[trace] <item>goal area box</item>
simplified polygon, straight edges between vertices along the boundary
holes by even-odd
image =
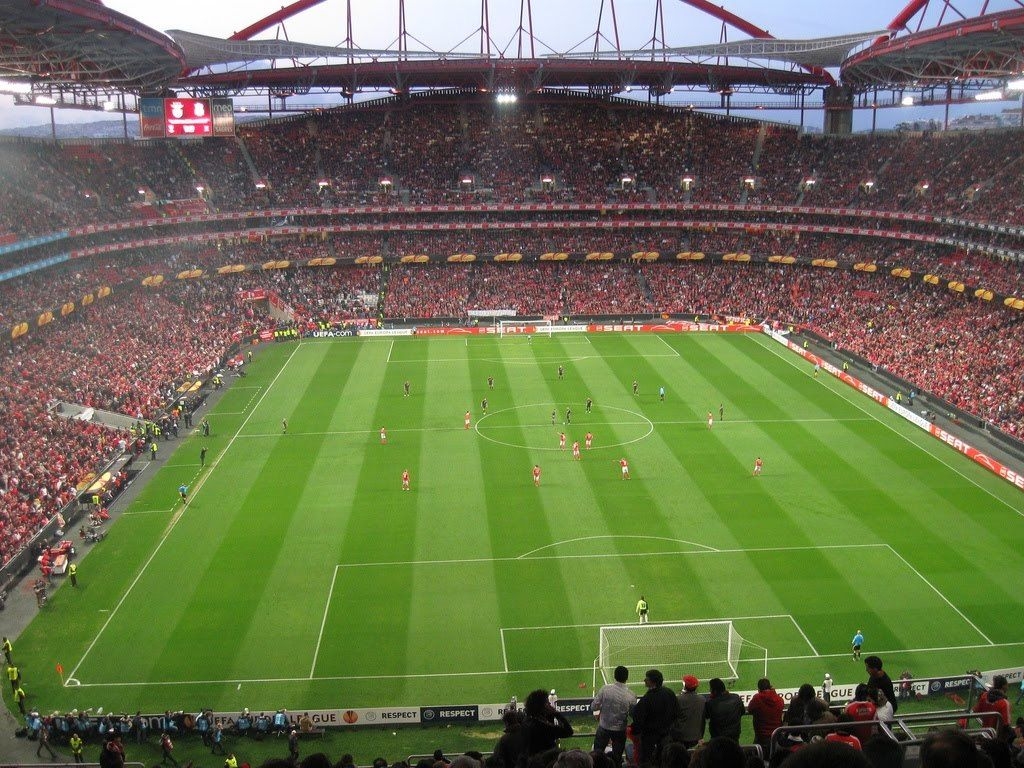
[[[614,681],[614,668],[621,665],[636,670],[658,669],[668,678],[691,674],[703,679],[718,677],[724,680],[735,680],[739,677],[737,669],[744,640],[729,620],[675,623],[654,623],[602,626],[599,631],[599,653],[595,663],[594,685],[599,677],[607,684]]]

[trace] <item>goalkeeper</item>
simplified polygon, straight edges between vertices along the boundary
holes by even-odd
[[[648,623],[648,603],[642,595],[636,605],[635,611],[638,616],[639,622],[641,624]]]

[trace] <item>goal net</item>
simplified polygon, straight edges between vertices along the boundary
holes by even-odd
[[[544,336],[551,337],[552,333],[552,322],[549,320],[509,320],[503,319],[498,321],[498,335],[502,337],[515,335],[520,336],[540,335]]]
[[[744,640],[735,629],[731,620],[716,621],[679,623],[658,623],[606,626],[600,628],[599,655],[595,663],[595,679],[599,673],[605,684],[614,680],[614,668],[620,665],[630,668],[633,678],[638,670],[659,669],[667,680],[691,674],[703,679],[718,677],[724,680],[734,680],[738,678],[737,668]]]

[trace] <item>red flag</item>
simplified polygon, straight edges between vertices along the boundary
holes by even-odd
[[[59,676],[63,677],[64,672],[64,668],[60,662],[59,661],[56,665],[56,670]]]

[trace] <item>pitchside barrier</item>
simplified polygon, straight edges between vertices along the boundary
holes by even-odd
[[[846,384],[869,397],[879,404],[885,407],[1005,480],[1018,489],[1024,491],[1024,470],[1013,468],[991,457],[969,444],[960,436],[940,427],[853,376],[848,372],[844,372],[828,361],[799,346],[788,339],[787,334],[764,327],[764,333],[771,338]]]
[[[907,725],[898,727],[916,733],[918,724],[932,717],[954,722],[967,716],[977,700],[977,696],[994,675],[999,674],[1007,678],[1012,690],[1024,679],[1024,667],[984,671],[979,678],[970,673],[949,677],[918,678],[895,681],[898,699],[898,719]],[[509,706],[507,701],[503,703],[394,707],[343,708],[286,712],[290,725],[297,726],[307,715],[315,728],[356,727],[360,726],[439,725],[499,721]],[[568,717],[590,717],[592,697],[582,698],[559,698],[555,708]],[[831,698],[834,707],[852,700],[857,683],[867,681],[862,680],[834,683]],[[212,713],[212,721],[230,730],[240,715],[241,711],[224,711]],[[787,705],[796,695],[799,688],[775,688]],[[757,690],[735,691],[746,706]],[[151,728],[159,728],[160,714],[145,716]],[[273,717],[275,712],[251,712],[247,713],[252,720],[263,714]],[[667,678],[666,686],[674,690],[679,690],[679,683]],[[528,691],[516,691],[521,702]]]

